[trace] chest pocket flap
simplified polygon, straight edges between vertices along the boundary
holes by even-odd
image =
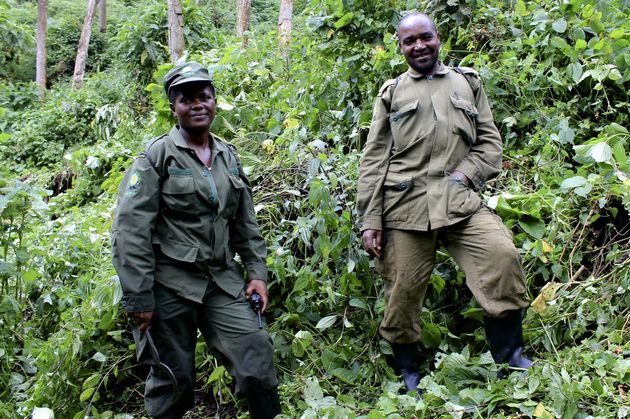
[[[390,118],[390,122],[397,122],[402,118],[416,111],[418,107],[419,101],[415,100],[411,102],[404,105],[397,111],[391,113]]]
[[[195,189],[193,175],[186,176],[176,175],[171,175],[163,184],[162,191],[163,193],[173,195],[194,193]]]
[[[453,105],[457,108],[465,112],[467,116],[471,118],[475,118],[479,115],[475,105],[466,99],[458,98],[451,96],[450,98]]]
[[[173,259],[180,261],[191,263],[195,262],[197,256],[198,250],[197,246],[192,245],[174,240],[164,239],[166,238],[160,238],[159,241],[160,250],[167,256]]]

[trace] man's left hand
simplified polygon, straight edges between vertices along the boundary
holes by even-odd
[[[464,184],[464,185],[469,186],[470,182],[469,178],[462,172],[458,170],[454,170],[451,174],[451,176],[460,178]]]
[[[268,305],[268,292],[266,282],[262,280],[258,279],[253,279],[248,282],[245,292],[246,298],[249,299],[254,291],[258,293],[261,296],[263,304],[261,311],[261,314],[265,312]]]

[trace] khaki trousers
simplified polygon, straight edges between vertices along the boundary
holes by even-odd
[[[512,236],[499,217],[487,207],[483,207],[469,218],[456,224],[427,232],[390,229],[384,231],[384,247],[382,257],[377,260],[377,269],[383,278],[386,304],[384,318],[380,326],[380,334],[391,343],[414,343],[420,339],[420,314],[430,276],[433,270],[438,246],[442,243],[465,274],[467,285],[488,317],[501,317],[510,311],[524,308],[529,306],[526,286],[518,252],[512,241]]]

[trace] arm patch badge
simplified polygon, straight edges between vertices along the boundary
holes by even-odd
[[[128,196],[133,196],[137,194],[140,184],[141,186],[142,179],[141,175],[139,171],[134,171],[129,181],[127,193]]]

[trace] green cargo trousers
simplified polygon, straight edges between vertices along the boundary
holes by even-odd
[[[154,294],[156,309],[151,326],[151,333],[161,361],[173,371],[179,385],[179,394],[173,394],[173,387],[168,375],[158,368],[152,367],[146,382],[145,391],[145,406],[149,415],[154,418],[179,418],[192,407],[194,402],[195,368],[195,351],[198,328],[201,332],[209,348],[236,380],[238,394],[246,394],[250,388],[271,389],[277,386],[276,370],[273,364],[273,345],[267,330],[259,330],[257,318],[245,297],[243,291],[236,299],[215,285],[210,283],[201,304],[183,298],[170,289],[156,282],[154,286]]]
[[[383,254],[375,266],[383,278],[386,307],[383,320],[380,326],[380,334],[388,341],[401,344],[418,342],[420,335],[420,314],[430,277],[434,267],[438,245],[443,244],[465,274],[467,285],[488,317],[501,317],[510,311],[529,307],[528,296],[519,254],[513,243],[511,233],[503,224],[502,220],[487,207],[482,207],[470,217],[456,224],[425,232],[391,229],[385,230]]]

